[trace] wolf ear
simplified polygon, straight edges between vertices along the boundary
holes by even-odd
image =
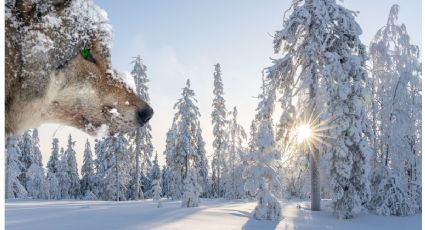
[[[31,18],[32,16],[40,13],[40,8],[38,4],[43,4],[43,2],[49,4],[53,5],[56,10],[59,11],[65,8],[73,0],[46,0],[42,1],[37,4],[37,1],[31,0],[16,0],[16,8],[18,11],[21,17],[25,19]]]
[[[71,1],[72,0],[48,0],[49,4],[50,3],[56,7],[61,9],[62,8],[63,8],[68,5]]]

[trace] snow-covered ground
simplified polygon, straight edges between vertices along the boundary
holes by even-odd
[[[421,229],[421,214],[407,217],[387,217],[371,215],[363,215],[351,220],[338,220],[332,216],[325,201],[323,202],[325,211],[313,212],[305,208],[297,208],[297,203],[303,207],[308,206],[308,202],[284,201],[282,205],[284,218],[280,222],[272,221],[260,221],[250,218],[250,214],[255,206],[255,202],[244,201],[210,200],[203,199],[201,205],[196,208],[182,208],[179,201],[163,201],[163,208],[157,208],[157,205],[150,200],[121,202],[91,201],[6,201],[6,229],[29,229],[33,230],[40,229],[70,229],[74,230],[93,229],[197,229],[205,230],[210,229],[257,229],[261,230],[272,229],[298,230],[309,229],[341,230],[394,229],[401,229],[410,230]]]

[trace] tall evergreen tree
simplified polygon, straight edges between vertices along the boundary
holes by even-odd
[[[104,157],[104,153],[105,143],[103,140],[95,139],[95,148],[94,146],[96,159],[94,160],[95,172],[94,189],[94,193],[97,197],[101,198],[102,188],[102,183],[103,175],[105,174],[106,166],[106,162]]]
[[[174,174],[173,172],[174,168],[174,164],[179,164],[175,162],[176,148],[176,135],[175,125],[173,121],[172,127],[168,131],[166,135],[166,144],[164,154],[166,157],[166,167],[164,183],[166,183],[166,186],[163,186],[164,191],[166,191],[166,195],[172,199],[176,199],[181,197],[180,183],[182,180],[182,173]]]
[[[33,129],[32,132],[32,142],[31,140],[32,145],[32,149],[33,149],[32,153],[33,163],[34,161],[36,162],[40,165],[39,166],[43,167],[42,160],[42,155],[40,149],[40,140],[38,134],[38,129]]]
[[[81,195],[85,196],[89,194],[89,193],[93,193],[94,189],[95,180],[94,163],[91,150],[89,142],[87,138],[85,146],[83,164],[81,170],[81,177],[82,175],[81,184]]]
[[[141,175],[147,175],[148,172],[151,166],[150,158],[152,157],[153,147],[152,142],[151,127],[149,123],[129,135],[130,139],[134,139],[135,149],[135,165],[136,169],[133,181],[137,184],[133,188],[137,190],[133,192],[133,199],[138,200],[141,193],[143,197],[143,191],[139,191],[142,185],[140,184],[142,180]],[[146,72],[147,68],[142,62],[141,56],[138,56],[133,59],[134,66],[131,72],[135,82],[137,94],[143,101],[149,103],[150,99],[148,92],[148,88],[147,84],[149,81],[147,77]],[[148,182],[149,187],[151,182]]]
[[[74,149],[73,148],[75,145],[75,141],[73,141],[71,135],[69,135],[67,148],[64,153],[64,156],[66,160],[68,172],[68,177],[70,181],[69,195],[73,198],[75,199],[79,198],[80,194],[80,183],[76,159],[76,153]]]
[[[213,197],[223,197],[223,185],[222,177],[223,171],[225,167],[225,162],[224,157],[227,146],[226,139],[226,112],[225,101],[223,97],[224,92],[223,88],[223,84],[221,74],[221,69],[220,64],[215,64],[214,81],[214,88],[213,92],[214,96],[212,107],[213,105],[213,110],[211,115],[212,119],[213,129],[213,137],[214,135],[213,146],[214,152],[211,166],[213,175],[214,175],[212,183],[213,188],[212,189]]]
[[[162,173],[162,184],[161,189],[162,187],[163,196],[169,198],[173,197],[172,193],[173,191],[171,185],[172,187],[172,173],[170,169],[167,166],[163,166]]]
[[[102,166],[102,170],[99,172],[98,170],[98,187],[97,189],[98,197],[104,200],[114,200],[118,201],[127,199],[126,195],[129,187],[129,183],[131,179],[129,172],[129,158],[130,160],[128,149],[127,150],[128,143],[125,137],[121,133],[120,135],[105,138],[100,146],[102,146],[101,150],[103,151],[101,161],[97,164]]]
[[[26,188],[27,184],[27,180],[26,175],[27,172],[29,167],[31,166],[33,157],[32,158],[33,152],[33,147],[31,134],[31,130],[27,130],[19,139],[18,146],[21,151],[20,158],[19,156],[19,161],[22,162],[22,166],[21,175],[19,176],[19,180],[20,180],[22,185]]]
[[[59,141],[57,138],[53,138],[52,145],[52,151],[49,160],[47,164],[47,178],[49,185],[49,195],[50,199],[61,199],[61,191],[59,181],[57,176],[59,168],[60,163],[59,156],[59,144],[58,146]]]
[[[326,122],[330,123],[327,131],[320,130],[330,137],[323,141],[316,135],[316,142],[311,152],[312,196],[316,202],[311,203],[315,206],[320,206],[320,196],[318,170],[318,151],[325,153],[330,164],[330,174],[333,190],[333,206],[335,215],[340,218],[350,218],[362,210],[362,205],[366,204],[369,198],[369,189],[367,177],[368,171],[367,164],[370,153],[368,139],[371,135],[368,121],[365,115],[366,81],[367,75],[364,67],[366,58],[365,48],[359,38],[361,31],[360,26],[355,22],[354,13],[337,4],[335,0],[305,0],[303,1],[293,1],[293,11],[289,17],[284,20],[283,29],[276,32],[274,42],[275,53],[284,51],[284,57],[274,61],[274,66],[268,69],[270,84],[280,91],[287,91],[280,103],[286,102],[293,103],[292,96],[297,96],[297,108],[305,108],[305,114],[310,114],[318,124],[309,124],[312,126],[321,125]],[[290,111],[289,105],[282,104],[285,112]],[[329,144],[323,146],[322,141]]]
[[[48,199],[49,195],[49,187],[48,182],[44,174],[44,170],[39,164],[35,162],[31,164],[30,168],[28,168],[26,175],[28,196],[34,199]]]
[[[61,199],[61,190],[58,178],[57,179],[56,173],[49,173],[48,171],[47,177],[48,189],[49,195],[49,199],[53,199],[57,200]]]
[[[156,152],[154,159],[153,164],[149,173],[149,178],[152,180],[157,180],[161,179],[161,169],[158,163],[158,155]]]
[[[174,199],[182,197],[185,185],[191,186],[198,191],[200,195],[202,191],[197,190],[198,186],[195,186],[192,181],[196,179],[196,184],[200,186],[204,183],[206,183],[207,165],[203,140],[202,139],[199,118],[200,114],[198,108],[195,104],[196,101],[194,91],[190,87],[190,81],[187,80],[186,86],[183,90],[182,96],[175,105],[174,107],[177,111],[174,117],[172,127],[167,134],[167,143],[165,153],[167,166],[171,173],[170,185],[171,195]],[[185,184],[185,180],[188,175],[191,168],[193,168],[193,170],[196,175],[186,180],[187,184]]]
[[[25,188],[21,183],[19,179],[21,172],[23,166],[19,159],[20,155],[21,155],[19,147],[17,143],[17,137],[8,137],[6,144],[6,173],[5,178],[6,182],[5,191],[6,199],[21,198],[19,199],[26,198],[28,194]]]
[[[159,208],[162,207],[161,198],[162,191],[161,186],[161,180],[159,179],[153,179],[152,186],[153,201],[159,202],[158,203],[157,207]]]
[[[57,173],[58,169],[59,159],[59,141],[57,138],[53,138],[52,143],[52,151],[48,162],[47,165],[48,172],[55,173]]]
[[[71,181],[70,177],[69,172],[68,160],[64,152],[64,148],[61,148],[59,158],[58,170],[56,174],[59,184],[60,191],[60,195],[61,199],[69,199],[71,198],[70,193],[71,185]]]
[[[198,182],[202,189],[201,196],[205,197],[206,196],[208,195],[208,160],[206,156],[205,143],[202,136],[202,131],[200,127],[199,126],[196,132],[196,144],[197,142],[196,149],[196,153],[197,157],[195,159],[195,165],[198,171]]]
[[[145,191],[145,197],[149,197],[147,198],[153,197],[154,193],[153,195],[154,188],[152,187],[155,185],[154,180],[160,180],[161,178],[161,168],[159,167],[158,160],[158,156],[156,152],[154,159],[152,163],[152,166],[149,171],[147,175],[148,180],[144,183],[143,182]],[[149,185],[147,185],[148,182],[152,183]]]
[[[29,196],[35,199],[47,199],[49,196],[48,180],[47,182],[42,162],[42,158],[40,149],[39,144],[38,130],[36,129],[32,130],[31,150],[30,160],[31,164],[26,173],[26,181],[27,191]]]
[[[253,215],[257,219],[279,220],[281,217],[281,207],[277,197],[282,195],[282,188],[278,176],[276,167],[280,158],[280,154],[276,148],[275,139],[273,129],[272,115],[274,106],[273,102],[275,97],[274,91],[268,91],[263,91],[260,102],[257,109],[256,121],[259,125],[257,129],[255,138],[252,139],[255,141],[255,146],[252,152],[249,152],[245,159],[248,165],[243,172],[243,177],[245,181],[245,189],[251,196],[255,196],[258,202]]]
[[[184,179],[182,199],[182,207],[196,207],[199,205],[200,201],[199,197],[200,197],[202,191],[202,187],[199,185],[197,175],[196,169],[192,167],[188,166],[187,174],[185,178]]]

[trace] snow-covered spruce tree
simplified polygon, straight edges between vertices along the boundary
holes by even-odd
[[[47,164],[48,173],[57,173],[58,169],[59,161],[59,142],[58,138],[53,138],[52,143],[52,151],[49,160]]]
[[[34,199],[48,199],[49,193],[48,181],[46,179],[43,168],[36,163],[34,162],[30,167],[26,173],[27,183],[28,196]]]
[[[32,140],[31,142],[33,151],[32,152],[32,162],[36,162],[40,165],[39,166],[43,167],[42,161],[42,157],[40,149],[40,143],[39,145],[40,139],[39,141],[38,131],[37,129],[33,129],[32,134]]]
[[[161,196],[167,196],[168,198],[168,193],[167,188],[168,186],[166,181],[165,183],[166,177],[166,171],[167,169],[165,165],[162,167],[161,174],[161,190],[162,188]]]
[[[164,183],[168,184],[166,185],[168,186],[163,186],[163,189],[168,192],[166,193],[167,197],[174,199],[177,199],[181,197],[181,190],[177,189],[182,186],[180,186],[179,182],[182,182],[181,173],[177,174],[173,174],[174,166],[172,166],[176,163],[174,162],[175,158],[174,157],[176,153],[175,149],[176,147],[176,143],[174,122],[173,121],[172,127],[167,131],[166,138],[166,146],[164,152],[165,157],[166,155],[166,167]],[[178,187],[176,186],[179,185]]]
[[[143,197],[143,191],[140,191],[141,185],[141,174],[147,175],[150,168],[151,164],[150,158],[152,157],[153,147],[152,142],[151,127],[149,123],[136,130],[135,133],[129,133],[129,142],[133,141],[135,145],[135,172],[133,181],[137,184],[134,187],[135,191],[133,193],[133,199],[136,200],[140,199],[140,193]],[[137,94],[141,99],[148,103],[149,103],[150,99],[148,92],[148,88],[147,84],[149,81],[146,74],[146,66],[142,62],[141,56],[138,56],[133,59],[134,66],[131,72],[132,77],[134,78]],[[150,188],[150,183],[148,180],[147,184]]]
[[[136,187],[140,185],[140,183],[139,182],[137,186],[136,183],[136,176],[135,178],[136,172],[136,158],[134,149],[135,149],[134,143],[132,143],[129,141],[127,148],[128,148],[129,156],[129,168],[128,172],[131,177],[131,179],[129,183],[129,187],[128,188],[125,197],[126,195],[127,199],[132,199],[135,197]],[[141,189],[139,189],[139,191],[140,193]]]
[[[105,143],[103,140],[95,139],[95,148],[94,146],[96,159],[94,161],[95,172],[94,189],[94,194],[98,197],[100,198],[101,193],[103,192],[101,186],[102,179],[105,172],[106,165],[104,164],[106,163],[104,159],[104,147]]]
[[[31,145],[32,149],[30,157],[31,164],[26,173],[27,188],[28,196],[34,199],[47,199],[49,196],[49,191],[48,182],[45,175],[44,170],[42,163],[42,159],[41,152],[39,147],[39,143],[38,132],[35,128],[32,133],[32,138]]]
[[[140,183],[141,187],[140,192],[139,199],[145,199],[145,197],[150,196],[150,192],[149,190],[151,187],[151,183],[150,179],[147,174],[145,174],[142,170],[140,178]],[[145,192],[146,190],[146,194],[145,196]]]
[[[173,176],[171,170],[166,166],[164,166],[162,172],[162,188],[163,196],[167,197],[168,198],[172,198],[174,190],[172,189],[172,185],[175,184],[171,181],[173,180]]]
[[[214,152],[211,166],[212,170],[212,174],[214,175],[212,183],[212,197],[223,197],[223,183],[222,178],[223,170],[225,167],[225,162],[224,157],[227,146],[226,139],[226,112],[225,101],[223,97],[223,84],[221,74],[221,69],[220,64],[215,64],[214,81],[214,88],[213,92],[214,96],[212,107],[213,105],[213,110],[211,116],[212,117],[213,133],[214,138],[213,142],[213,146]]]
[[[131,179],[131,175],[129,173],[129,153],[127,148],[128,142],[122,134],[118,134],[120,135],[113,137],[113,143],[111,151],[114,153],[114,159],[115,177],[116,181],[115,185],[116,189],[116,200],[126,200],[125,194],[129,186],[128,185]]]
[[[198,182],[202,189],[201,196],[205,198],[208,194],[207,195],[208,189],[208,160],[206,156],[205,143],[202,136],[202,131],[200,127],[198,127],[196,134],[196,144],[197,142],[196,149],[196,155],[195,164],[198,171]]]
[[[156,152],[154,159],[152,163],[152,166],[149,173],[149,178],[152,180],[160,180],[161,178],[161,169],[158,163],[158,155]]]
[[[161,198],[162,191],[161,184],[161,179],[153,179],[152,183],[152,187],[153,201],[154,201],[158,203],[157,207],[159,208],[162,207]]]
[[[76,199],[80,197],[80,183],[76,159],[76,153],[74,149],[73,148],[75,145],[75,141],[73,141],[71,135],[69,135],[67,148],[64,153],[66,160],[68,172],[68,177],[70,181],[69,194],[71,198]]]
[[[70,180],[68,161],[63,148],[61,148],[60,153],[60,158],[57,170],[56,176],[59,182],[60,194],[61,199],[70,199],[71,179]]]
[[[193,169],[196,173],[196,177],[194,177],[190,180],[197,179],[196,183],[201,186],[207,183],[207,169],[208,165],[206,161],[205,150],[204,148],[205,144],[202,139],[199,119],[200,115],[198,107],[195,104],[196,101],[194,91],[190,87],[190,81],[187,80],[186,86],[183,90],[182,96],[175,105],[174,107],[177,111],[175,115],[171,129],[167,132],[167,140],[165,153],[166,155],[166,164],[170,171],[170,185],[171,195],[173,199],[181,198],[185,186],[184,182],[188,174],[189,169],[193,167]]]
[[[94,189],[95,180],[94,163],[91,150],[89,142],[87,138],[85,146],[83,164],[81,170],[81,177],[82,175],[81,184],[81,195],[84,196],[92,196],[91,194],[93,193]]]
[[[107,200],[126,200],[127,191],[131,177],[129,173],[129,154],[127,150],[127,141],[123,135],[119,134],[120,135],[104,138],[101,150],[103,151],[101,160],[103,161],[98,163],[102,168],[101,174],[98,174],[98,180],[97,195],[100,199]]]
[[[158,163],[158,155],[156,152],[154,159],[152,163],[152,166],[149,170],[147,177],[151,183],[152,184],[148,187],[150,190],[145,192],[145,197],[149,198],[153,197],[154,193],[153,195],[154,187],[153,189],[154,182],[152,181],[156,180],[160,180],[161,178],[161,170]]]
[[[27,192],[25,188],[21,183],[19,179],[20,173],[21,175],[22,164],[19,159],[20,155],[21,155],[19,147],[17,144],[17,137],[8,137],[6,144],[6,170],[5,181],[6,179],[5,193],[6,199],[11,199],[15,198],[22,199],[27,197]]]
[[[48,173],[47,175],[47,179],[49,195],[49,199],[53,199],[57,200],[61,199],[61,190],[60,188],[59,181],[55,173]]]
[[[368,178],[369,174],[369,161],[371,153],[368,140],[372,135],[370,125],[365,112],[365,104],[368,93],[365,87],[367,78],[365,68],[366,54],[365,49],[359,38],[361,31],[360,27],[355,21],[351,11],[347,10],[336,4],[332,4],[337,13],[329,12],[334,20],[343,20],[347,23],[334,23],[333,27],[332,43],[329,43],[324,59],[325,65],[322,72],[326,79],[327,91],[330,96],[330,100],[328,104],[328,112],[332,120],[332,127],[329,131],[331,146],[329,150],[331,186],[333,187],[333,205],[335,215],[341,218],[351,218],[356,214],[360,212],[370,199],[370,191]],[[323,34],[324,38],[330,36]]]
[[[199,197],[202,191],[202,187],[200,186],[198,182],[197,173],[195,168],[189,166],[187,170],[187,174],[184,180],[183,190],[182,201],[182,207],[196,207],[199,205],[200,201]]]
[[[399,9],[399,5],[393,5],[386,25],[377,32],[370,46],[370,61],[371,66],[373,99],[374,103],[372,108],[375,139],[374,146],[374,164],[372,178],[372,199],[370,203],[370,208],[383,215],[399,215],[403,216],[413,214],[421,210],[421,202],[419,202],[421,195],[420,163],[421,159],[421,76],[421,64],[419,60],[419,47],[411,44],[405,25],[396,25]]]
[[[271,118],[273,111],[275,95],[273,90],[263,91],[257,111],[256,119],[259,124],[254,141],[255,141],[255,147],[254,151],[248,153],[245,160],[248,164],[243,173],[243,178],[245,181],[245,189],[251,196],[255,196],[258,202],[253,214],[254,218],[258,219],[279,220],[281,217],[281,207],[279,202],[276,197],[277,195],[281,196],[282,188],[276,171],[276,167],[280,158],[280,153],[277,151],[272,126],[273,123]]]
[[[97,141],[96,148],[96,152],[97,158],[96,157],[97,179],[96,194],[99,199],[106,200],[112,200],[116,199],[115,193],[116,193],[116,176],[114,164],[115,160],[111,146],[113,137],[108,137]]]
[[[23,135],[18,138],[18,146],[21,151],[21,153],[19,157],[19,161],[22,162],[22,167],[21,174],[19,177],[19,181],[20,179],[22,185],[26,188],[27,181],[26,177],[26,173],[28,169],[31,165],[32,163],[33,147],[31,134],[31,130],[27,130]]]
[[[253,151],[255,150],[255,138],[257,130],[258,123],[257,125],[256,120],[257,119],[253,119],[250,126],[249,140],[248,143],[248,151],[252,152]]]
[[[56,200],[61,199],[61,191],[59,181],[57,176],[59,168],[60,161],[59,158],[59,141],[57,138],[53,138],[52,145],[52,151],[49,160],[47,164],[47,178],[49,185],[49,197],[50,199],[54,199]]]
[[[361,211],[362,205],[366,204],[369,198],[368,173],[367,165],[370,152],[367,136],[371,135],[368,121],[365,116],[366,79],[367,75],[364,68],[366,57],[365,46],[358,40],[361,33],[360,26],[355,22],[354,13],[337,4],[335,0],[307,0],[303,1],[293,1],[293,11],[289,17],[284,20],[283,29],[275,33],[274,47],[276,53],[283,51],[284,57],[274,61],[274,66],[269,68],[271,81],[279,90],[289,86],[289,90],[299,97],[306,100],[298,100],[298,104],[303,106],[310,114],[315,111],[320,115],[319,120],[331,122],[327,135],[331,137],[324,140],[332,147],[326,148],[326,155],[330,164],[330,174],[333,190],[333,204],[334,214],[340,218],[350,218]],[[323,150],[325,146],[319,145],[317,151]]]
[[[237,121],[237,116],[238,112],[236,107],[234,107],[232,112],[228,112],[231,118],[228,123],[226,132],[228,137],[225,160],[226,160],[227,164],[226,170],[223,177],[224,183],[224,196],[228,199],[239,199],[244,197],[245,193],[244,188],[244,184],[243,180],[241,180],[243,172],[244,167],[241,156],[243,150],[242,145],[242,141],[246,139],[246,134],[243,128]]]

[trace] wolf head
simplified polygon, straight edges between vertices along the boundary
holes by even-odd
[[[36,127],[42,123],[51,122],[60,123],[75,127],[94,135],[101,128],[108,127],[108,134],[127,131],[144,125],[153,116],[153,111],[146,101],[141,100],[136,93],[125,84],[120,76],[111,66],[110,55],[112,40],[112,30],[107,21],[106,13],[89,0],[52,0],[48,1],[32,0],[6,0],[6,131],[8,135],[21,133],[26,129]]]

